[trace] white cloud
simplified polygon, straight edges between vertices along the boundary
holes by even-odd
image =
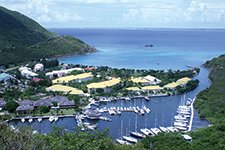
[[[218,14],[217,18],[217,22],[220,22],[225,23],[225,10],[221,10]]]

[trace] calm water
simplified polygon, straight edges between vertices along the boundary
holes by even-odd
[[[82,56],[76,56],[63,58],[59,58],[59,62],[71,64],[79,64],[101,66],[106,66],[121,68],[144,69],[162,69],[166,70],[170,69],[175,70],[179,69],[182,70],[188,69],[184,65],[190,65],[198,68],[204,62],[220,55],[224,53],[225,43],[223,40],[225,37],[224,30],[199,30],[195,31],[161,30],[136,30],[114,29],[49,29],[50,31],[54,31],[60,35],[70,35],[78,38],[91,45],[96,47],[100,52]],[[129,101],[116,101],[105,103],[101,103],[100,108],[104,107],[119,106],[123,105],[123,107],[134,106],[142,107],[143,104],[151,109],[151,114],[138,115],[137,120],[137,127],[138,131],[144,127],[157,127],[161,125],[170,126],[173,117],[176,113],[176,109],[185,95],[174,95],[176,96],[151,98],[150,102],[141,99],[137,99]],[[84,122],[98,123],[98,127],[100,131],[109,126],[109,133],[116,137],[120,137],[121,129],[121,120],[123,120],[123,135],[125,135],[128,130],[135,131],[135,114],[132,112],[124,112],[121,116],[117,115],[111,116],[106,113],[102,114],[112,119],[112,122],[102,121],[103,120],[95,121],[85,119]],[[73,127],[76,127],[76,122],[74,118],[64,118],[52,123],[44,119],[42,123],[35,122],[31,124],[27,122],[23,123],[19,121],[14,121],[14,124],[19,126],[24,125],[30,125],[44,133],[48,133],[51,129],[51,125],[62,126],[73,132]],[[211,85],[207,78],[209,72],[207,69],[201,68],[200,74],[193,79],[200,79],[200,86],[186,94],[186,98],[194,98],[195,95]],[[209,123],[204,119],[200,119],[199,114],[195,110],[194,120],[192,129],[209,126]],[[153,44],[155,47],[142,47],[147,44]],[[158,61],[160,65],[156,65]]]
[[[179,69],[182,70],[187,69],[185,65],[199,66],[207,60],[209,60],[224,53],[225,41],[224,43],[225,35],[224,30],[209,30],[211,31],[203,30],[192,31],[166,30],[146,30],[104,29],[49,29],[50,31],[54,31],[60,35],[70,35],[78,38],[91,45],[96,47],[100,52],[88,55],[63,58],[59,59],[60,62],[67,63],[90,65],[100,66],[105,65],[118,68],[147,69],[166,70],[171,69],[175,70]],[[155,47],[142,47],[147,44],[153,44]],[[160,65],[156,65],[158,61]]]

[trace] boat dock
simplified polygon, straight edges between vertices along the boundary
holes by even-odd
[[[16,117],[9,119],[11,120],[15,120],[28,119],[36,119],[40,118],[44,119],[48,119],[53,116],[29,116],[27,117]],[[74,117],[77,115],[59,115],[56,117],[61,118],[70,117]]]
[[[193,111],[194,107],[193,109],[194,102],[196,99],[196,98],[195,96],[191,104],[191,115],[189,127],[187,131],[188,132],[190,132],[192,128],[193,121],[194,113],[194,109]]]

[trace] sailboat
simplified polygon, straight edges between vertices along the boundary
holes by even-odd
[[[126,135],[127,136],[123,136],[123,140],[124,139],[128,141],[133,143],[137,143],[138,142],[137,139],[134,138]],[[130,117],[129,119],[129,129],[130,127]]]
[[[130,135],[131,135],[138,138],[142,138],[147,137],[145,135],[138,132],[137,131],[137,113],[136,115],[135,128],[135,132],[130,131]]]
[[[125,144],[130,145],[130,143],[124,140],[122,140],[122,130],[123,124],[123,120],[121,120],[121,138],[120,139],[116,139],[117,142],[122,145]]]
[[[165,110],[163,109],[162,122],[162,126],[159,126],[160,130],[164,132],[169,132],[169,131],[165,126],[164,128],[165,119],[165,115],[164,114]]]
[[[172,132],[178,131],[178,129],[172,126],[173,118],[173,113],[172,111],[171,122],[171,126],[166,128],[168,129],[168,130]]]
[[[147,119],[144,121],[146,121],[145,126],[146,127],[139,130],[146,135],[150,136],[154,136],[154,134],[151,130],[147,128]]]
[[[159,133],[160,132],[162,131],[160,130],[156,127],[157,123],[157,111],[156,113],[155,124],[155,128],[151,128],[151,130],[155,135]]]

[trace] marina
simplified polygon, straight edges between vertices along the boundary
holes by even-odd
[[[186,131],[190,131],[196,128],[208,126],[209,124],[207,120],[200,119],[198,113],[194,111],[194,106],[190,105],[191,114],[188,119],[188,115],[177,114],[178,109],[180,109],[181,101],[184,97],[184,95],[174,95],[170,96],[151,97],[148,101],[142,96],[141,98],[137,97],[130,100],[115,98],[112,101],[108,98],[100,101],[98,105],[89,105],[86,109],[95,108],[100,111],[101,116],[97,117],[83,117],[82,122],[88,122],[92,125],[97,125],[97,128],[101,131],[107,127],[109,127],[109,133],[117,139],[118,138],[122,140],[126,133],[127,132],[123,131],[122,136],[118,134],[118,130],[121,129],[121,119],[124,122],[123,127],[124,129],[129,128],[128,133],[131,131],[135,131],[135,127],[136,113],[137,115],[137,120],[138,124],[137,128],[137,132],[140,132],[144,134],[151,134],[153,128],[158,128],[159,131],[164,132],[159,129],[159,126],[166,127],[169,131],[174,132],[181,130]],[[50,132],[52,128],[51,125],[63,127],[70,132],[74,132],[73,128],[77,128],[78,124],[75,118],[76,114],[73,115],[58,115],[58,121],[49,121],[50,116],[40,116],[30,117],[33,119],[32,124],[28,122],[29,117],[24,117],[25,122],[21,122],[22,117],[15,118],[9,123],[15,126],[32,126],[36,130],[46,134]],[[197,88],[191,91],[186,94],[187,99],[190,98],[188,101],[193,98],[194,102],[194,96],[206,86],[202,83],[207,83],[208,80],[204,81],[205,78],[201,78],[203,74],[207,74],[207,70],[202,69],[202,71],[198,76],[194,77],[202,80]],[[174,121],[182,120],[188,122],[188,126],[186,127],[177,126],[177,128],[173,127]],[[115,111],[115,115],[110,115],[107,108],[111,108]],[[141,109],[145,110],[145,113],[143,116],[140,112]],[[150,112],[148,114],[146,111],[149,107]],[[43,118],[41,122],[38,121],[39,118]],[[192,118],[192,111],[195,112]],[[130,119],[130,128],[129,125],[129,117]],[[176,115],[178,118],[174,119]]]

